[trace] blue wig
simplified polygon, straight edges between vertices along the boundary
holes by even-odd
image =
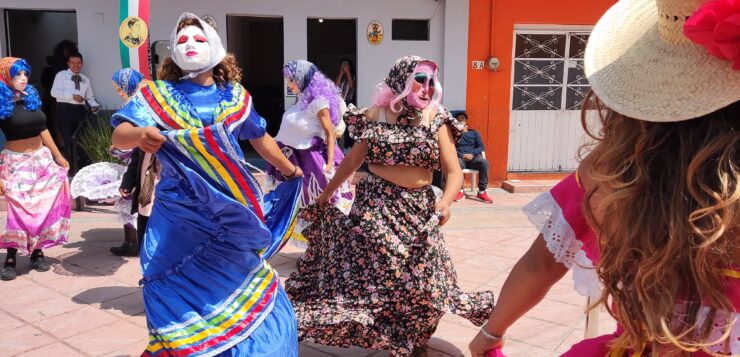
[[[2,80],[0,80],[0,120],[4,120],[11,116],[14,108],[14,90],[8,87],[14,77],[25,71],[26,76],[30,77],[31,71],[30,65],[23,59],[11,59],[12,63],[7,74],[0,73]],[[31,111],[38,110],[41,106],[41,101],[38,92],[30,83],[25,90],[25,95],[21,99],[24,103],[26,110]]]

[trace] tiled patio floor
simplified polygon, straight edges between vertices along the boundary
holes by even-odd
[[[145,346],[147,338],[145,316],[138,281],[140,277],[138,259],[123,259],[112,256],[108,251],[109,247],[120,243],[123,233],[110,206],[92,206],[85,212],[74,212],[70,242],[66,246],[50,249],[46,253],[53,264],[53,270],[45,273],[29,272],[27,257],[19,257],[19,278],[10,282],[0,282],[0,356],[138,356]],[[496,204],[489,205],[469,199],[453,205],[453,218],[444,228],[446,242],[454,260],[461,286],[467,290],[492,289],[497,295],[509,271],[535,238],[536,232],[521,212],[521,207],[536,194],[511,194],[496,189],[492,196]],[[553,288],[542,302],[510,329],[504,352],[509,356],[547,356],[558,355],[583,337],[585,299],[573,292],[571,277],[567,276]],[[455,316],[445,316],[430,343],[430,356],[468,356],[467,344],[478,330],[465,320]],[[301,343],[301,356],[388,356],[387,352],[356,349],[342,349]],[[295,259],[302,253],[297,248],[288,247],[270,262],[286,278],[295,268]],[[605,312],[600,314],[600,332],[608,332],[615,325]],[[0,212],[0,227],[5,223],[5,212]]]

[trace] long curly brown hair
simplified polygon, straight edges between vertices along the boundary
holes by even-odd
[[[597,266],[597,271],[604,288],[600,301],[606,304],[611,315],[623,325],[624,332],[611,347],[639,350],[646,346],[655,355],[685,355],[700,350],[707,352],[710,346],[727,340],[734,321],[723,311],[735,311],[725,292],[727,280],[722,271],[740,264],[740,188],[737,183],[740,170],[740,102],[694,120],[666,123],[657,123],[632,119],[607,108],[589,93],[582,115],[582,124],[589,136],[596,140],[590,167],[585,174],[596,184],[587,190],[584,210],[588,219],[598,233],[602,255]],[[589,127],[587,116],[598,112],[601,128],[597,134]],[[725,332],[720,341],[707,340],[713,325]],[[696,317],[702,306],[709,306],[708,318],[701,320]]]
[[[213,76],[215,81],[221,85],[231,82],[240,82],[242,77],[242,70],[239,66],[235,57],[232,53],[227,53],[224,59],[217,65],[213,69]],[[157,73],[157,78],[161,80],[174,81],[178,81],[186,75],[175,63],[169,56],[163,62]],[[178,33],[182,29],[188,26],[195,26],[203,30],[203,28],[199,21],[194,18],[187,18],[178,23],[177,29]]]

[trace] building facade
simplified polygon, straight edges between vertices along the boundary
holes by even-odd
[[[311,0],[234,1],[230,0],[151,0],[149,33],[153,62],[158,63],[168,55],[167,43],[179,14],[185,11],[213,18],[227,50],[235,53],[244,70],[245,85],[254,96],[257,110],[268,119],[270,133],[277,133],[281,112],[296,100],[287,90],[280,71],[283,63],[298,58],[306,58],[316,63],[330,77],[336,76],[341,59],[351,59],[357,81],[355,102],[361,106],[371,104],[376,84],[382,81],[394,60],[401,55],[415,54],[437,61],[442,67],[441,77],[444,88],[444,103],[450,110],[468,110],[472,127],[482,133],[491,167],[491,185],[496,186],[519,173],[572,171],[577,165],[576,154],[584,139],[578,108],[589,87],[583,76],[582,57],[589,32],[598,19],[616,0],[562,1],[533,0],[525,3],[513,0]],[[104,106],[115,108],[121,104],[110,84],[110,75],[121,66],[119,51],[119,0],[3,0],[0,5],[4,15],[0,21],[4,34],[0,38],[0,55],[31,57],[35,73],[31,83],[37,83],[45,57],[59,38],[73,36],[85,58],[84,72],[91,78],[96,95]],[[385,31],[379,44],[369,35],[376,23]]]
[[[312,53],[322,56],[322,49],[343,48],[345,53],[334,53],[313,59],[329,63],[336,62],[336,66],[322,68],[331,78],[338,70],[339,56],[354,59],[357,84],[356,102],[361,106],[371,103],[375,85],[382,81],[395,59],[406,54],[415,54],[437,61],[443,69],[442,78],[445,88],[445,103],[452,108],[462,109],[465,105],[468,10],[468,0],[384,0],[368,1],[346,0],[274,0],[268,1],[198,0],[150,0],[150,39],[155,55],[167,52],[166,45],[179,14],[186,11],[201,16],[209,15],[213,18],[227,50],[236,53],[248,82],[251,76],[255,82],[264,82],[265,73],[260,65],[251,63],[265,57],[273,59],[272,68],[278,68],[278,73],[269,73],[270,78],[283,79],[279,70],[286,61],[309,58]],[[74,30],[80,52],[85,56],[84,73],[91,78],[96,95],[104,106],[115,107],[121,104],[110,84],[110,75],[121,66],[119,54],[119,0],[3,0],[0,5],[4,13],[0,25],[5,32],[0,38],[0,55],[33,56],[34,71],[44,65],[43,58],[50,54],[54,43],[43,35]],[[20,28],[7,25],[21,10],[32,10],[35,24]],[[368,38],[369,25],[376,21],[381,24],[385,34],[379,44],[371,44]],[[316,24],[331,25],[333,20],[348,20],[350,24],[346,31],[322,32]],[[74,14],[74,23],[60,26],[55,13]],[[288,105],[294,101],[281,82],[283,101]],[[344,32],[352,32],[356,35],[348,38]]]
[[[466,108],[470,116],[471,126],[480,131],[486,146],[486,154],[491,165],[490,184],[497,187],[514,173],[549,172],[567,172],[576,169],[578,149],[584,141],[584,135],[580,122],[580,102],[589,89],[583,74],[583,51],[591,29],[596,22],[616,0],[593,0],[589,1],[567,0],[556,1],[538,0],[523,2],[512,0],[470,0],[470,13]],[[493,66],[488,66],[489,59],[493,59]]]

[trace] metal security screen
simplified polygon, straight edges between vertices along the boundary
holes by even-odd
[[[561,32],[539,33],[517,33],[515,41],[512,110],[579,110],[589,89],[583,70],[583,59],[586,43],[590,34],[579,32]]]

